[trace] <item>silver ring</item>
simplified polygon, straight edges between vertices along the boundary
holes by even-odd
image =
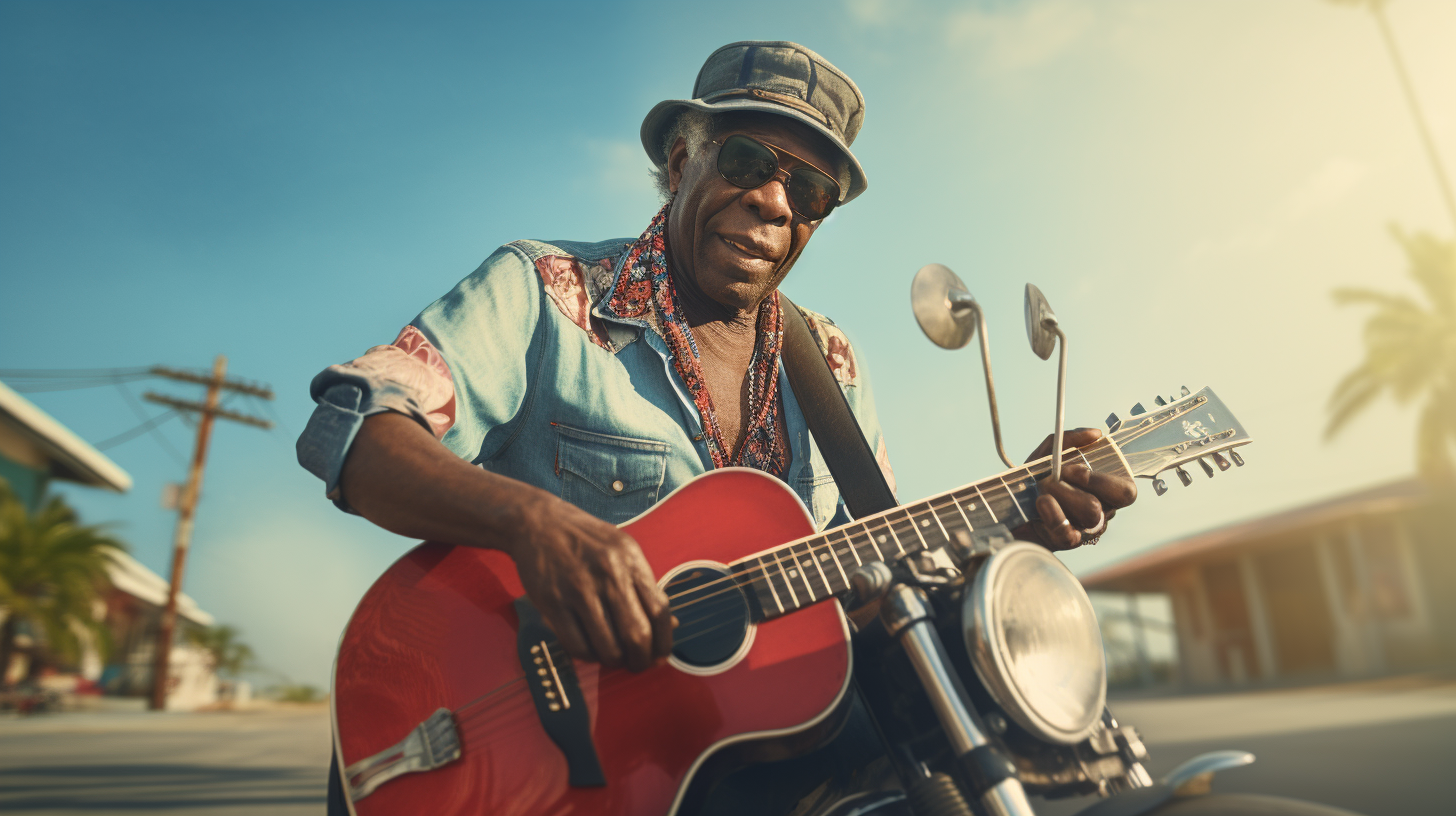
[[[1084,537],[1089,537],[1096,538],[1106,531],[1107,527],[1107,519],[1105,514],[1096,526],[1085,529],[1081,531]]]

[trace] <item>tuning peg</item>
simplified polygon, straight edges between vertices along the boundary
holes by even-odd
[[[1121,421],[1115,413],[1110,413],[1106,419],[1106,423],[1110,432],[1115,432],[1119,430],[1121,425]]]
[[[1162,478],[1154,478],[1152,482],[1156,495],[1161,496],[1167,492],[1168,488],[1167,484]]]
[[[1167,404],[1167,401],[1163,397],[1159,396],[1154,399],[1155,404],[1159,406],[1163,406]]]
[[[1231,467],[1231,463],[1220,453],[1216,452],[1211,455],[1219,470],[1226,471]]]
[[[1191,485],[1192,481],[1192,477],[1183,467],[1179,466],[1175,470],[1182,484],[1186,487]]]
[[[1234,464],[1241,467],[1245,464],[1243,459],[1237,451],[1230,450],[1230,456]]]
[[[1130,415],[1139,415],[1145,413],[1146,411],[1145,407],[1139,402],[1133,406],[1130,410]]]
[[[1182,397],[1186,397],[1191,393],[1189,388],[1185,385],[1186,386],[1181,386],[1180,392]]]
[[[1214,474],[1214,469],[1205,458],[1200,457],[1198,461],[1208,478],[1212,478]]]

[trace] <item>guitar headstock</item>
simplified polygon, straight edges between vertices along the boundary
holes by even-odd
[[[1183,466],[1196,461],[1210,479],[1216,470],[1227,470],[1233,465],[1243,465],[1242,457],[1233,449],[1253,441],[1232,414],[1208,387],[1191,394],[1185,386],[1180,397],[1169,400],[1157,397],[1154,410],[1148,411],[1140,403],[1134,406],[1127,421],[1118,420],[1115,414],[1108,417],[1111,438],[1121,450],[1134,476],[1153,480],[1153,487],[1159,496],[1166,492],[1168,486],[1158,475],[1173,469],[1186,487],[1193,479]]]

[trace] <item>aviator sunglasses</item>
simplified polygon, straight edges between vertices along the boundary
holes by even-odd
[[[713,140],[721,147],[717,159],[717,168],[723,179],[740,188],[753,190],[775,179],[782,180],[792,209],[807,220],[817,221],[828,216],[839,202],[840,186],[836,181],[798,156],[743,135],[733,135],[720,142]],[[793,159],[801,165],[790,171],[784,171],[780,166],[781,155]]]

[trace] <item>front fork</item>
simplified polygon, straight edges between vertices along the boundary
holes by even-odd
[[[889,634],[897,639],[906,651],[956,756],[970,795],[979,803],[978,812],[994,816],[1035,816],[1011,761],[994,741],[987,736],[987,730],[972,706],[958,676],[951,670],[948,655],[932,623],[933,613],[923,590],[901,583],[894,583],[883,596],[880,616]],[[931,780],[926,780],[932,795],[942,799],[955,796],[954,789],[944,790],[946,781],[936,791]]]

